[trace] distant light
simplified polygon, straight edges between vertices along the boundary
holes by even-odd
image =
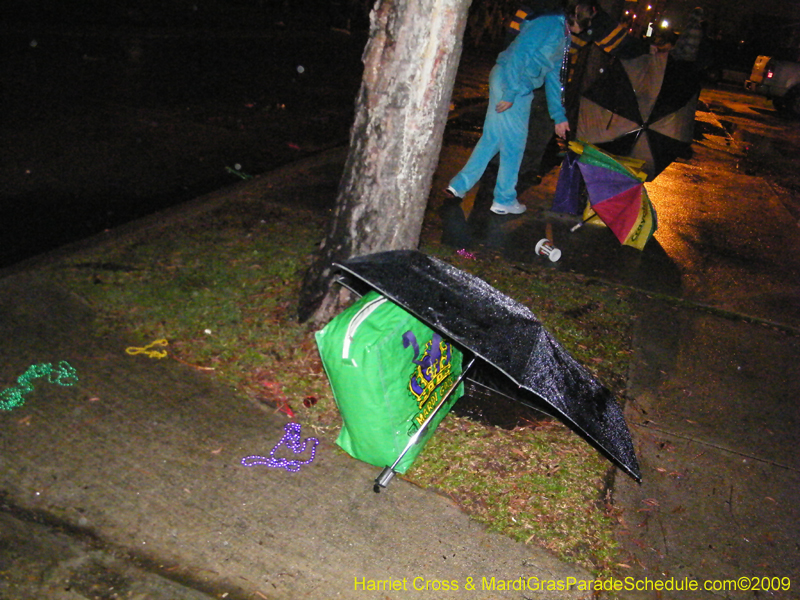
[[[664,19],[666,20],[662,20],[661,25],[661,27],[666,29],[667,28],[669,27],[669,23],[668,20]]]
[[[652,5],[648,5],[647,8],[647,10],[652,10]]]

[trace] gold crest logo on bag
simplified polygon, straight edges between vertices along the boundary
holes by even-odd
[[[438,404],[442,391],[446,392],[452,384],[442,386],[452,375],[452,348],[450,343],[443,340],[439,334],[434,333],[423,349],[422,356],[415,336],[412,331],[407,331],[403,336],[403,344],[404,348],[412,347],[415,354],[412,362],[417,366],[410,379],[408,388],[411,394],[415,398],[419,411],[412,420],[408,433],[413,434],[425,420]]]

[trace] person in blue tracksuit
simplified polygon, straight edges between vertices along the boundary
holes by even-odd
[[[569,18],[569,30],[564,13],[545,15],[522,24],[520,32],[508,48],[499,55],[490,75],[489,104],[481,137],[464,167],[450,182],[446,194],[461,198],[477,183],[492,158],[499,152],[500,163],[491,211],[497,214],[522,214],[527,208],[517,200],[516,187],[520,165],[525,148],[533,91],[544,83],[550,117],[555,121],[555,134],[564,139],[569,128],[562,100],[562,83],[560,78],[570,33],[578,33],[581,27],[574,18]]]

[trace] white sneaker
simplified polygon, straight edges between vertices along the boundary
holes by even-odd
[[[516,215],[524,213],[527,209],[527,207],[517,201],[510,205],[500,204],[494,201],[490,209],[492,212],[499,215],[514,214]]]
[[[452,186],[448,186],[444,191],[445,195],[451,198],[456,198],[461,199],[462,197],[457,194],[455,190]]]

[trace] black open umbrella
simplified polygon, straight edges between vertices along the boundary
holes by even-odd
[[[360,292],[374,289],[405,309],[450,340],[475,359],[468,377],[536,410],[542,410],[564,422],[593,445],[615,464],[638,481],[641,477],[631,438],[620,407],[609,390],[603,386],[554,339],[528,308],[503,294],[484,281],[437,259],[415,251],[390,251],[351,259],[335,265],[347,274],[345,284]],[[376,481],[376,491],[392,478],[391,466]]]
[[[632,157],[646,161],[643,168],[651,181],[677,158],[689,156],[694,130],[695,110],[700,88],[699,76],[692,65],[672,59],[666,52],[623,60],[605,57],[605,62],[593,61],[599,65],[591,68],[587,78],[589,82],[581,91],[576,138],[591,143],[614,155]],[[599,49],[592,47],[589,52],[602,53]]]

